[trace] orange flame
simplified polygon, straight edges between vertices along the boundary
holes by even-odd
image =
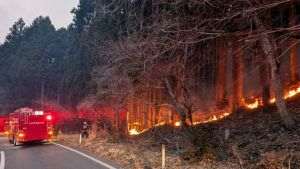
[[[275,98],[271,98],[269,102],[272,104],[276,102],[276,99]]]
[[[208,120],[201,121],[197,121],[193,122],[193,125],[202,124],[208,123],[220,120],[230,115],[232,113],[224,112],[222,114],[218,115],[214,115],[208,118]]]
[[[300,85],[299,83],[295,89],[295,85],[292,89],[291,87],[286,93],[285,91],[284,98],[286,100],[292,98],[295,96],[297,96],[300,92]],[[274,104],[276,102],[276,98],[274,97],[272,98],[271,98],[269,102],[272,104]]]
[[[178,121],[174,123],[175,128],[176,127],[180,127],[181,126],[181,122],[179,121]]]
[[[232,113],[228,111],[224,111],[222,112],[215,112],[214,114],[207,118],[198,119],[197,121],[194,121],[192,125],[194,125],[208,123],[220,120],[230,115]],[[252,97],[252,102],[248,103],[243,98],[243,104],[245,108],[250,109],[256,109],[263,106],[261,97]],[[286,100],[293,97],[300,95],[300,81],[298,84],[290,87],[284,93],[284,99]],[[141,124],[137,122],[131,124],[134,125],[131,129],[128,129],[129,136],[130,135],[138,135],[143,133],[149,130],[150,128],[142,130],[139,130],[139,127],[136,126],[141,126]],[[173,123],[170,123],[175,127],[179,127],[182,125],[180,121],[177,121]],[[162,121],[164,122],[160,122],[152,126],[155,127],[160,126],[168,124],[169,123]],[[272,97],[269,101],[270,104],[274,104],[276,102],[276,98],[274,97]]]
[[[257,108],[261,106],[259,105],[261,105],[259,100],[257,97],[253,103],[248,103],[250,104],[245,103],[245,107],[249,109],[257,109]]]
[[[143,131],[139,131],[136,127],[132,127],[134,128],[128,129],[128,134],[132,136],[141,134],[149,130],[150,128],[142,130]],[[166,122],[160,122],[156,124],[155,123],[154,127],[162,126],[166,124]],[[138,122],[133,122],[135,123],[131,123],[137,126],[140,126],[140,123]]]
[[[138,135],[142,133],[140,132],[136,129],[130,129],[129,131],[129,135]]]

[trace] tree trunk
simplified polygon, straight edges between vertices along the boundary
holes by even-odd
[[[261,34],[261,38],[260,41],[264,52],[267,57],[267,60],[271,68],[271,85],[273,90],[275,94],[276,104],[279,113],[285,125],[285,126],[289,128],[293,126],[295,122],[294,121],[289,114],[287,110],[286,104],[283,98],[283,87],[281,82],[279,70],[279,65],[277,61],[276,63],[275,57],[276,59],[276,54],[275,50],[276,50],[275,44],[269,34]],[[266,30],[266,29],[258,17],[256,16],[254,19],[255,23],[259,30],[263,32],[267,31]]]
[[[262,99],[263,105],[268,105],[269,103],[271,94],[270,93],[270,75],[269,64],[266,63],[265,60],[266,59],[263,55],[262,58],[262,63],[261,61],[262,67],[261,65],[259,69],[260,73],[260,84],[262,87]]]
[[[294,83],[298,81],[299,79],[297,71],[298,64],[297,63],[297,47],[296,42],[293,38],[292,40],[291,38],[290,43],[291,48],[290,53],[290,67],[291,83]],[[289,26],[291,27],[297,24],[294,22],[296,21],[295,16],[295,9],[293,5],[291,11],[290,9]]]
[[[216,88],[216,103],[222,107],[224,106],[224,102],[226,98],[226,81],[227,81],[226,77],[226,73],[227,67],[226,69],[227,63],[227,53],[225,49],[224,39],[220,39],[217,43],[217,47],[218,63],[218,70]]]
[[[291,83],[294,83],[298,81],[297,65],[297,45],[295,45],[293,44],[295,43],[292,39],[291,41],[291,45],[294,45],[294,46],[291,47],[290,56],[290,71],[291,79]]]
[[[145,104],[146,108],[145,107],[147,114],[148,117],[146,118],[148,118],[147,125],[149,128],[152,127],[153,120],[152,116],[153,117],[152,109],[151,108],[150,104],[152,103],[151,100],[151,96],[150,98],[151,94],[152,88],[151,89],[148,85],[147,89],[148,87],[146,94],[146,106]]]
[[[187,112],[186,108],[182,104],[178,102],[175,95],[173,91],[170,83],[168,79],[167,78],[165,79],[164,80],[169,96],[171,97],[172,106],[173,105],[176,110],[176,111],[179,115],[181,120],[181,123],[184,125],[182,126],[187,126],[186,124]]]
[[[238,47],[235,47],[236,50],[234,52],[232,61],[233,67],[232,65],[233,87],[233,88],[232,104],[234,112],[238,108],[243,105],[243,92],[244,82],[243,78],[244,74],[244,69],[243,52],[239,45]]]
[[[120,134],[120,111],[119,110],[121,109],[116,109],[114,110],[115,116],[115,128],[118,134],[119,132]]]

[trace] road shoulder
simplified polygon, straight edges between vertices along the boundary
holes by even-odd
[[[0,151],[0,169],[4,169],[5,167],[5,152],[4,151]]]
[[[72,152],[84,157],[101,165],[104,166],[109,169],[121,169],[122,167],[114,162],[103,158],[96,155],[79,147],[76,147],[59,142],[53,142],[52,144],[56,145],[56,146]]]

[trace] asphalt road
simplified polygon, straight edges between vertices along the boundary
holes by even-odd
[[[13,145],[9,144],[6,138],[0,138],[0,151],[4,152],[5,156],[5,169],[115,169],[110,165],[104,162],[82,153],[78,152],[74,152],[63,147],[52,144],[35,144],[31,145],[19,146],[14,147]]]

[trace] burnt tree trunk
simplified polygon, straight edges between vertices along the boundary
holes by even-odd
[[[294,45],[294,46],[291,47],[290,56],[290,69],[291,83],[294,83],[298,81],[297,65],[297,46],[293,44],[296,42],[292,40],[291,41],[291,45]]]
[[[271,86],[275,94],[276,104],[279,113],[286,127],[290,128],[291,127],[295,124],[294,120],[292,119],[287,110],[286,104],[283,98],[283,88],[280,77],[279,64],[276,60],[276,48],[275,43],[272,38],[269,34],[261,34],[260,42],[262,46],[262,48],[266,56],[271,69]],[[262,23],[260,19],[256,16],[254,19],[254,21],[256,25],[260,31],[265,32],[266,30],[265,26]]]
[[[262,87],[262,99],[263,105],[268,105],[269,103],[271,94],[270,93],[270,71],[269,64],[264,60],[267,59],[263,56],[262,55],[262,60],[261,64],[262,64],[259,69],[260,77],[260,83]]]
[[[233,111],[236,111],[239,107],[243,105],[243,92],[244,82],[243,78],[244,72],[243,50],[239,47],[241,46],[236,46],[234,52],[232,60],[232,66],[233,86],[232,101],[232,105]]]
[[[171,102],[175,109],[178,114],[179,114],[181,123],[184,124],[181,126],[187,126],[186,120],[187,118],[187,110],[183,104],[179,103],[177,99],[170,83],[168,79],[166,78],[165,77],[164,82],[166,86],[167,91],[171,99]]]
[[[291,38],[290,43],[291,48],[290,53],[290,69],[291,83],[294,83],[298,81],[299,79],[297,69],[298,64],[297,63],[297,44],[295,40]],[[289,26],[291,26],[291,27],[295,25],[296,25],[295,13],[295,9],[293,5],[291,11],[290,9]]]
[[[154,111],[154,124],[156,124],[160,121],[158,119],[160,115],[160,106],[159,97],[160,97],[157,92],[156,88],[153,88],[153,95]]]
[[[148,127],[152,127],[153,122],[153,118],[151,117],[153,117],[153,113],[150,105],[152,103],[151,100],[152,102],[151,98],[151,94],[152,88],[151,89],[148,85],[147,89],[148,88],[146,92],[146,100],[147,102],[145,106],[146,106],[146,110],[148,118],[147,125]]]
[[[226,83],[227,79],[226,79],[227,61],[227,53],[225,49],[225,46],[224,39],[221,39],[217,41],[217,52],[218,58],[217,62],[218,62],[217,74],[216,93],[216,103],[222,107],[224,106],[226,98]]]

